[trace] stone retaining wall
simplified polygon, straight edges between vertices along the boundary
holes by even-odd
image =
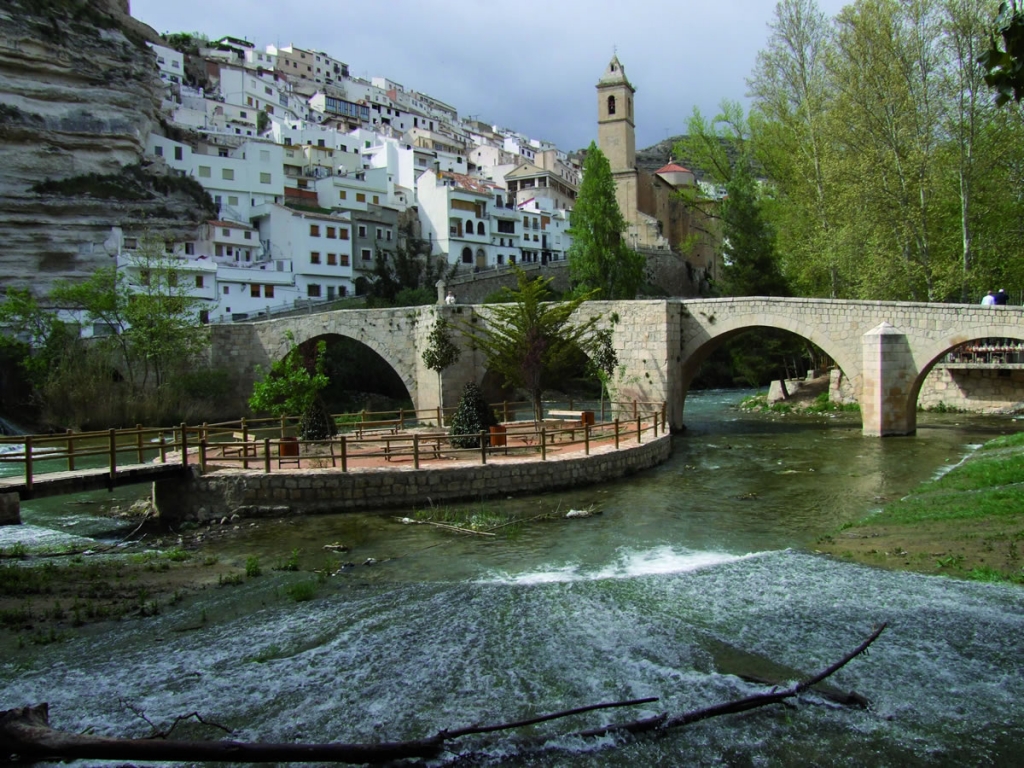
[[[153,483],[153,500],[162,523],[172,525],[187,521],[201,522],[237,514],[243,517],[278,516],[393,508],[408,508],[429,503],[476,499],[500,495],[536,493],[616,479],[663,463],[671,453],[671,436],[664,435],[640,445],[596,451],[589,456],[579,455],[532,461],[493,461],[487,464],[423,469],[362,469],[346,472],[318,469],[267,474],[232,470]]]
[[[1019,413],[1024,410],[1024,369],[993,368],[989,366],[947,368],[946,366],[937,366],[930,371],[921,388],[918,398],[918,406],[926,410],[945,408],[974,413],[991,414]]]

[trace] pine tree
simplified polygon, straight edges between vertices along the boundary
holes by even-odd
[[[615,183],[608,160],[592,141],[583,168],[583,177],[575,204],[571,213],[569,234],[573,240],[568,253],[570,276],[575,287],[583,291],[599,290],[598,299],[634,299],[643,279],[644,259],[640,254],[628,248],[622,238],[626,223],[618,206]]]

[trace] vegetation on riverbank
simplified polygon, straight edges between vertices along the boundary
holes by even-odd
[[[841,558],[870,565],[977,580],[1024,584],[1024,474],[1024,432],[991,440],[946,474],[920,485],[913,493],[887,506],[879,512],[820,540],[817,545],[820,550]]]

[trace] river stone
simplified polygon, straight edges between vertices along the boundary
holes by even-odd
[[[20,496],[16,493],[4,493],[0,495],[0,525],[16,525],[21,524],[20,511]]]

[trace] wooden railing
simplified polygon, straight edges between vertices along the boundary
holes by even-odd
[[[429,458],[479,456],[482,464],[496,454],[538,454],[543,461],[552,448],[560,451],[580,445],[588,456],[592,441],[610,439],[617,449],[623,441],[642,442],[645,434],[662,435],[667,428],[665,403],[608,402],[608,411],[619,415],[613,421],[557,419],[533,421],[533,403],[505,402],[491,406],[502,418],[502,425],[492,433],[453,435],[441,430],[441,409],[368,412],[332,415],[339,432],[330,440],[300,440],[297,436],[299,417],[261,418],[171,427],[142,427],[88,432],[0,437],[0,464],[22,463],[25,486],[30,490],[39,477],[67,471],[106,469],[112,482],[120,465],[155,463],[168,464],[169,453],[177,453],[174,464],[187,468],[192,450],[201,473],[213,465],[240,465],[244,469],[260,469],[268,473],[287,464],[327,465],[347,472],[354,461],[384,458],[387,462],[410,458],[416,468]],[[478,438],[479,448],[453,448],[452,437]],[[19,450],[1,450],[6,445],[19,446]]]

